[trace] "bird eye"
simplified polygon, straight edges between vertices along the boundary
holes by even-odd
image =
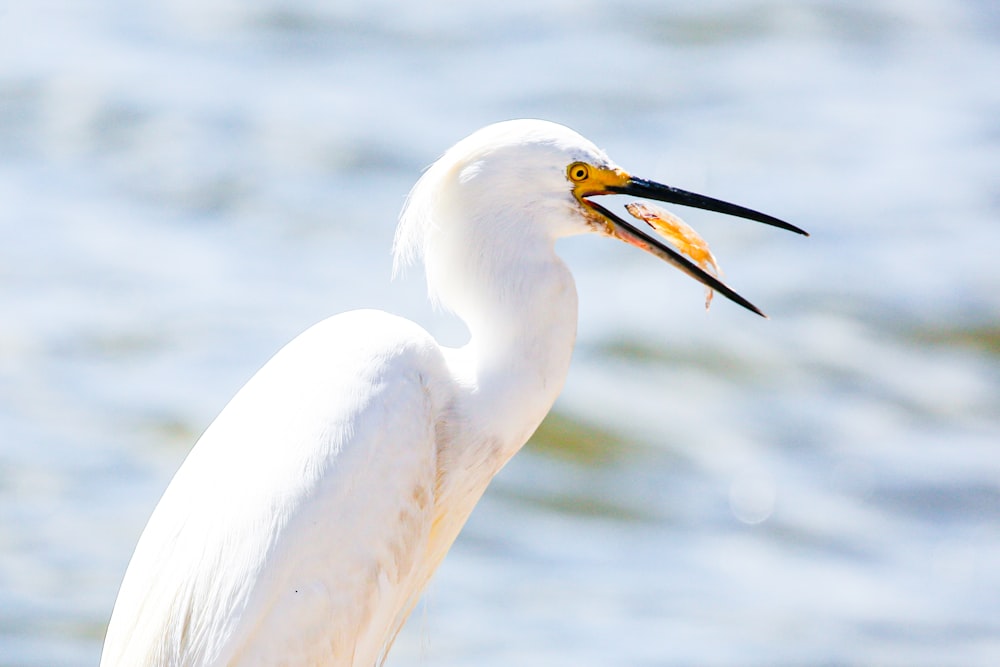
[[[590,167],[585,163],[577,162],[570,165],[567,171],[568,176],[572,182],[581,182],[587,179],[590,174]]]

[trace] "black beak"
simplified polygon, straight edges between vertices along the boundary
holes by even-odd
[[[807,232],[791,224],[774,217],[742,206],[639,178],[631,177],[624,186],[612,186],[608,188],[612,193],[629,195],[711,211],[748,219],[794,232],[809,237]]]
[[[680,253],[657,239],[625,221],[604,207],[584,197],[584,202],[609,223],[609,232],[618,239],[642,249],[668,262],[707,287],[717,291],[736,303],[763,317],[767,317],[762,311],[715,276],[709,273]],[[718,212],[767,224],[808,236],[807,232],[795,226],[776,218],[745,207],[642,179],[631,177],[625,185],[608,187],[608,193],[629,195]]]

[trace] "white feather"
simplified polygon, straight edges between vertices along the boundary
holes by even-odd
[[[155,509],[130,562],[108,630],[101,667],[304,665],[371,667],[381,661],[420,594],[495,473],[521,447],[546,414],[563,385],[576,335],[576,294],[572,278],[553,250],[556,238],[589,230],[564,173],[574,159],[607,165],[605,155],[567,128],[540,121],[514,121],[489,127],[458,144],[426,172],[409,196],[395,243],[397,267],[419,258],[425,263],[430,293],[463,318],[471,331],[471,343],[460,349],[443,349],[417,325],[383,313],[362,310],[333,317],[309,329],[278,353],[243,387],[196,444]]]

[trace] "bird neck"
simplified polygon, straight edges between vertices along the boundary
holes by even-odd
[[[546,415],[564,385],[575,341],[577,321],[577,294],[571,273],[554,252],[554,243],[549,242],[540,253],[508,255],[503,267],[480,267],[479,275],[505,276],[505,280],[489,279],[464,284],[462,306],[456,310],[471,332],[468,344],[449,353],[449,362],[460,384],[458,413],[464,416],[460,427],[465,432],[455,441],[471,443],[461,455],[464,465],[482,466],[494,474],[522,447]]]

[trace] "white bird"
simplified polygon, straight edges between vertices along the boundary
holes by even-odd
[[[628,194],[728,213],[800,232],[796,227],[748,209],[630,176],[587,139],[560,125],[535,119],[492,124],[458,143],[427,170],[410,193],[402,213],[394,247],[396,266],[422,259],[431,298],[464,320],[471,337],[463,348],[445,348],[414,322],[370,309],[341,314],[314,325],[278,352],[237,394],[200,438],[164,493],[141,536],[122,583],[104,644],[101,667],[305,666],[366,667],[382,664],[401,627],[493,476],[520,449],[545,416],[564,384],[576,335],[577,299],[573,278],[554,250],[558,238],[588,232],[615,237],[660,257],[755,312],[761,312],[715,278],[589,198],[598,194]]]

